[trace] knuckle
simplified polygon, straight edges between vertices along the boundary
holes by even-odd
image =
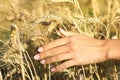
[[[59,66],[57,66],[55,67],[56,71],[60,71],[62,68]]]
[[[45,55],[46,54],[40,53],[40,59],[43,59]]]
[[[57,67],[60,69],[64,69],[67,65],[65,64],[63,65],[62,63],[61,65]]]
[[[68,36],[69,42],[74,42],[77,38],[78,40],[78,36]]]
[[[52,60],[53,59],[49,58],[47,59],[46,60],[46,64],[48,64],[52,62]]]
[[[68,36],[69,43],[70,42],[72,42],[74,38],[72,37],[74,36]]]
[[[54,57],[50,57],[52,58],[49,58],[49,61],[53,62],[55,60]]]
[[[45,62],[50,63],[54,62],[59,58],[55,57],[52,57],[45,60],[47,61]]]
[[[57,48],[52,48],[49,50],[49,54],[55,54],[62,49],[60,48],[62,47],[55,47]]]
[[[50,60],[50,61],[55,62],[59,59],[58,58],[56,55],[56,57],[52,57]]]
[[[49,65],[50,61],[49,59],[45,59],[47,65],[48,63]]]
[[[56,52],[56,48],[51,48],[53,49],[49,49],[49,53],[55,54],[54,53]]]
[[[73,43],[70,42],[67,46],[68,46],[68,52],[70,53],[74,52],[74,47]]]
[[[53,60],[59,60],[61,58],[59,56],[55,56],[54,58],[53,56]]]
[[[74,40],[74,36],[69,36],[68,38],[68,42],[67,46],[69,51],[72,52],[70,51],[74,51],[74,43],[75,45]]]

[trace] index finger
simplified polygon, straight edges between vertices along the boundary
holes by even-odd
[[[68,37],[63,37],[65,38],[61,38],[53,41],[39,48],[38,47],[38,52],[43,52],[49,49],[59,46],[63,45],[68,43],[69,41]]]

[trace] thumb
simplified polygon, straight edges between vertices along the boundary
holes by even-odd
[[[65,36],[63,37],[74,35],[79,35],[76,33],[65,31],[62,29],[59,30],[59,31],[61,35]]]

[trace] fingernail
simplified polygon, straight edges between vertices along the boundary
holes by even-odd
[[[40,59],[40,55],[38,54],[34,56],[35,61],[36,60],[39,60]]]
[[[38,52],[42,52],[43,51],[43,47],[39,47],[41,48],[38,48]]]
[[[41,60],[40,62],[41,64],[45,64],[46,62],[46,60]]]
[[[55,68],[52,68],[51,71],[54,72],[55,72]]]
[[[60,28],[60,31],[63,32],[64,32],[64,30]]]

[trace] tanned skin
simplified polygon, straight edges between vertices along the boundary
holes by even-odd
[[[60,39],[58,39],[47,44],[43,46],[38,49],[39,53],[34,56],[34,59],[37,60],[41,60],[41,64],[49,64],[55,62],[57,62],[65,60],[66,61],[56,66],[51,69],[52,72],[56,72],[69,67],[74,66],[81,65],[85,65],[95,63],[99,63],[107,60],[116,59],[120,59],[120,40],[100,40],[96,39],[83,35],[73,33],[65,31],[61,29],[60,28],[60,32],[64,37]]]

